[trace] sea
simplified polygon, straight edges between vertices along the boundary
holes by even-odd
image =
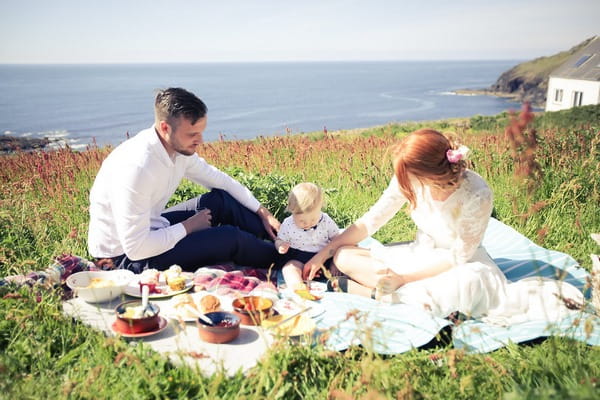
[[[397,122],[411,122],[480,115],[492,115],[508,110],[520,108],[520,104],[492,96],[476,95],[457,95],[454,90],[487,88],[505,71],[518,64],[520,60],[490,61],[402,61],[360,62],[283,62],[164,64],[0,65],[0,133],[17,137],[51,138],[55,146],[69,145],[73,149],[83,149],[91,145],[116,145],[153,124],[153,101],[157,88],[183,87],[199,96],[208,106],[208,125],[204,135],[204,141],[247,139],[327,130],[331,131],[370,127]]]

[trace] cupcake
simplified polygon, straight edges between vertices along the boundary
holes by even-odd
[[[182,273],[182,270],[180,266],[176,265],[172,265],[169,269],[163,272],[164,279],[168,285],[171,279],[172,280],[181,277]]]
[[[177,277],[168,279],[167,283],[170,289],[174,291],[179,291],[185,289],[186,284],[186,280],[183,276],[179,276]]]

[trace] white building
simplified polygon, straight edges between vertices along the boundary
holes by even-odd
[[[566,109],[577,106],[600,104],[600,37],[596,36],[586,47],[578,51],[559,67],[550,74],[549,79],[546,106],[545,111],[556,111]]]

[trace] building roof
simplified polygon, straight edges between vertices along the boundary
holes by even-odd
[[[564,63],[550,74],[551,77],[565,78],[572,79],[594,81],[600,81],[600,37],[596,36],[585,48],[581,49],[572,56]]]

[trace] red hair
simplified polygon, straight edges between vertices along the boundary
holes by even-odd
[[[449,163],[446,154],[448,150],[458,148],[457,143],[442,133],[431,129],[420,129],[405,137],[393,150],[393,162],[395,174],[401,190],[413,209],[416,207],[416,196],[410,180],[411,175],[423,184],[446,188],[457,185],[460,176],[466,167],[466,163],[463,159],[456,163]]]

